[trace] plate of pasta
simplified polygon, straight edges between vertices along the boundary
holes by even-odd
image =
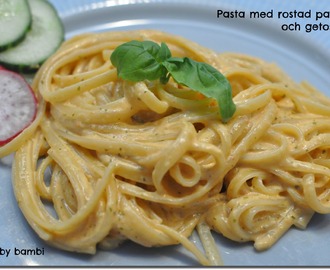
[[[33,265],[46,266],[203,266],[217,265],[232,266],[325,266],[330,264],[327,239],[330,235],[330,95],[328,75],[330,68],[330,54],[323,36],[311,42],[305,36],[281,30],[277,22],[244,18],[218,18],[216,10],[268,10],[275,7],[262,5],[261,1],[204,1],[187,0],[139,1],[85,0],[55,1],[50,1],[58,12],[64,25],[65,41],[39,68],[30,83],[39,105],[31,125],[8,144],[16,153],[2,159],[0,165],[0,206],[1,218],[0,265],[13,266]],[[326,1],[319,1],[318,10],[326,9]],[[291,10],[288,2],[276,9]],[[302,7],[309,2],[291,1]]]

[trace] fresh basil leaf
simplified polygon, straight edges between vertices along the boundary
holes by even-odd
[[[217,70],[211,66],[205,63],[198,62],[186,57],[184,58],[172,57],[170,50],[164,42],[160,46],[156,43],[151,41],[136,41],[132,40],[117,47],[112,54],[110,58],[111,62],[117,69],[118,77],[128,81],[159,80],[163,84],[167,83],[171,76],[179,83],[203,94],[207,97],[213,98],[217,101],[222,119],[225,123],[229,120],[235,112],[236,108],[232,98],[232,92],[230,84],[226,78]]]
[[[161,48],[157,43],[150,41],[142,41],[142,42],[134,40],[123,44],[117,47],[111,55],[110,59],[112,63],[117,69],[118,77],[130,81],[155,80],[160,78],[164,72],[164,68],[161,64],[162,60],[167,54],[166,50]]]
[[[160,64],[161,63],[168,59],[172,56],[170,50],[166,44],[167,43],[162,42],[160,46],[160,48],[157,56],[157,60]]]
[[[180,58],[172,57],[163,62],[163,65],[168,71],[176,82],[201,93],[207,97],[216,99],[218,104],[221,116],[223,121],[226,122],[232,117],[236,109],[236,107],[232,99],[232,90],[229,81],[216,69],[210,65],[205,63],[195,61],[189,58]]]
[[[165,61],[171,57],[171,53],[167,45],[163,42],[162,41],[159,52],[157,56],[157,61],[161,64]],[[160,78],[159,78],[161,83],[164,84],[165,84],[168,82],[169,78],[168,72],[164,66],[162,64],[162,69]]]

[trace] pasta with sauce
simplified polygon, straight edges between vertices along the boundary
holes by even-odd
[[[214,231],[238,242],[253,241],[257,250],[269,249],[291,226],[305,229],[314,212],[330,213],[330,158],[330,128],[329,124],[330,100],[307,83],[296,83],[276,65],[250,56],[232,53],[217,53],[181,37],[153,30],[126,31],[79,35],[67,41],[41,68],[34,79],[33,86],[39,97],[41,106],[34,124],[35,132],[16,152],[13,168],[13,187],[18,204],[28,222],[39,236],[50,244],[64,250],[94,254],[98,246],[107,249],[113,248],[126,239],[148,247],[181,244],[203,265],[216,265],[222,263],[210,231]],[[158,43],[165,41],[175,56],[185,56],[212,65],[223,73],[231,83],[236,111],[229,123],[220,122],[217,107],[211,98],[203,98],[195,92],[170,80],[166,85],[153,81],[131,83],[117,78],[117,74],[109,59],[112,52],[117,46],[129,40],[151,40]],[[188,238],[196,228],[206,251],[200,251]]]

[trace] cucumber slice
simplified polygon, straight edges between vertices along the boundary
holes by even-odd
[[[30,28],[32,22],[32,18],[29,6],[27,0],[1,0],[0,5],[0,51],[6,50],[10,47],[14,46],[24,39],[26,34]]]
[[[15,46],[5,51],[0,53],[0,64],[10,69],[22,72],[35,72],[45,60],[52,54],[53,54],[64,40],[64,28],[62,22],[53,6],[47,0],[28,0],[32,16],[32,22],[31,29],[27,34],[24,40]]]

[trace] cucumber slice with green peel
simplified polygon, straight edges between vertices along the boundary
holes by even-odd
[[[23,40],[26,34],[30,28],[32,22],[32,18],[29,5],[27,0],[1,0],[0,3],[0,52],[14,46]]]
[[[8,49],[0,53],[0,64],[9,69],[21,72],[35,72],[45,60],[56,51],[64,39],[64,28],[62,22],[53,6],[46,0],[28,0],[28,2],[32,16],[32,24],[30,30],[22,41],[14,47]]]

